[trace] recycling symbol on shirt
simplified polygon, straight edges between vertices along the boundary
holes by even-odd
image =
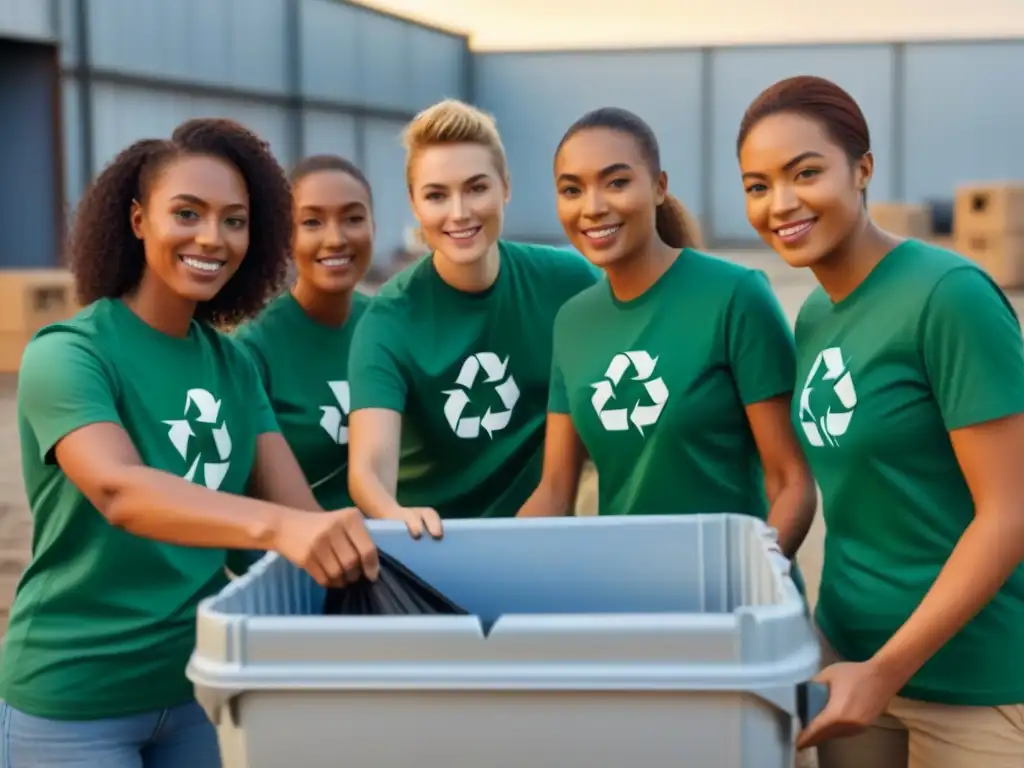
[[[481,429],[493,439],[495,433],[507,427],[510,421],[513,409],[520,396],[519,388],[511,374],[506,375],[509,361],[508,355],[503,360],[494,352],[481,352],[465,358],[456,381],[458,388],[442,391],[447,397],[444,407],[444,414],[454,433],[460,438],[473,439],[479,436]],[[482,374],[484,384],[492,385],[503,406],[503,410],[495,411],[488,407],[483,416],[463,416],[464,411],[471,402],[469,392]]]
[[[831,347],[820,352],[810,370],[800,395],[799,420],[809,443],[814,447],[838,446],[838,438],[843,436],[849,428],[857,403],[857,396],[851,374],[840,347]],[[821,383],[830,388],[836,399],[836,409],[829,405],[820,417],[815,414],[811,406],[812,385],[823,365],[825,369],[820,378]]]
[[[350,398],[349,383],[345,381],[328,381],[327,383],[333,394],[337,405],[319,407],[322,413],[320,424],[336,444],[340,445],[348,444],[348,431],[347,420],[350,410]]]
[[[225,421],[218,422],[221,402],[208,391],[201,388],[188,389],[182,419],[164,420],[163,423],[169,426],[169,439],[184,461],[188,461],[188,449],[191,438],[196,437],[196,432],[193,425],[209,425],[217,453],[216,457],[204,456],[202,452],[196,455],[183,478],[195,483],[198,470],[202,468],[202,482],[207,488],[218,490],[230,466],[229,460],[232,448],[232,441]]]
[[[628,431],[631,422],[643,437],[645,428],[656,424],[667,401],[669,392],[662,378],[654,376],[658,358],[645,351],[631,351],[614,355],[606,371],[604,379],[591,385],[594,390],[591,402],[604,428],[608,431]],[[608,408],[609,403],[616,397],[615,390],[624,375],[632,367],[636,373],[631,380],[645,383],[644,387],[650,399],[650,404],[642,405],[639,399],[631,408]]]

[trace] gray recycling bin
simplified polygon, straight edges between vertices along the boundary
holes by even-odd
[[[400,523],[374,522],[370,527],[379,546],[475,616],[323,617],[324,590],[302,571],[273,553],[198,608],[197,646],[187,671],[201,703],[217,727],[225,768],[331,767],[402,768],[412,765],[511,768],[530,766],[693,766],[697,768],[790,768],[794,760],[793,740],[806,681],[818,671],[819,653],[803,600],[788,575],[788,562],[778,551],[774,532],[759,520],[741,515],[449,520],[444,541],[412,540]]]

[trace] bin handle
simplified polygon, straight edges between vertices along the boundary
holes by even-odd
[[[824,709],[828,702],[829,694],[829,688],[827,684],[812,681],[808,681],[797,685],[797,713],[804,729]]]

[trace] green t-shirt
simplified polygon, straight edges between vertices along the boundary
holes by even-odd
[[[227,336],[194,321],[186,338],[170,337],[147,325],[119,300],[101,299],[67,321],[43,328],[26,348],[20,370],[17,408],[24,481],[34,522],[31,562],[19,583],[0,659],[0,699],[31,715],[67,721],[115,717],[183,704],[195,695],[184,670],[195,643],[196,603],[225,586],[225,550],[183,547],[134,536],[108,523],[55,464],[53,448],[67,434],[94,423],[120,424],[130,436],[144,464],[224,492],[243,495],[254,464],[256,436],[278,429],[252,363]]]
[[[458,291],[441,280],[429,255],[407,268],[384,285],[362,317],[353,341],[349,367],[353,411],[362,408],[386,409],[403,413],[403,452],[399,471],[398,501],[405,506],[432,506],[445,518],[513,516],[537,486],[540,478],[554,317],[565,301],[600,278],[600,272],[576,253],[549,247],[501,242],[499,277],[487,291],[474,294]]]
[[[569,415],[598,472],[599,514],[682,514],[736,512],[766,518],[767,508],[761,463],[744,407],[794,390],[795,367],[792,331],[763,273],[686,248],[663,276],[647,292],[630,301],[617,301],[607,283],[596,285],[567,302],[556,320],[549,411]]]
[[[254,359],[282,432],[295,455],[320,504],[328,510],[352,506],[347,479],[348,457],[348,416],[350,409],[348,360],[353,331],[371,299],[360,293],[353,294],[350,318],[340,327],[325,326],[310,318],[289,291],[270,303],[260,316],[236,331],[236,336]]]
[[[1018,319],[1004,295],[979,268],[954,253],[910,239],[892,250],[848,297],[835,304],[818,288],[803,305],[796,324],[799,393],[794,398],[793,417],[821,491],[827,531],[823,572],[816,618],[824,633],[841,656],[857,662],[870,658],[909,617],[927,593],[974,515],[974,504],[950,442],[948,432],[1024,411],[1024,352]],[[910,698],[956,705],[1003,705],[1024,702],[1024,569],[1018,568],[994,600],[917,673],[901,694]]]

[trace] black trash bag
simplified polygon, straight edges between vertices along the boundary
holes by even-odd
[[[344,587],[327,589],[323,609],[323,615],[470,615],[467,611],[450,600],[395,559],[380,550],[380,576],[375,582],[363,577],[353,584]]]

